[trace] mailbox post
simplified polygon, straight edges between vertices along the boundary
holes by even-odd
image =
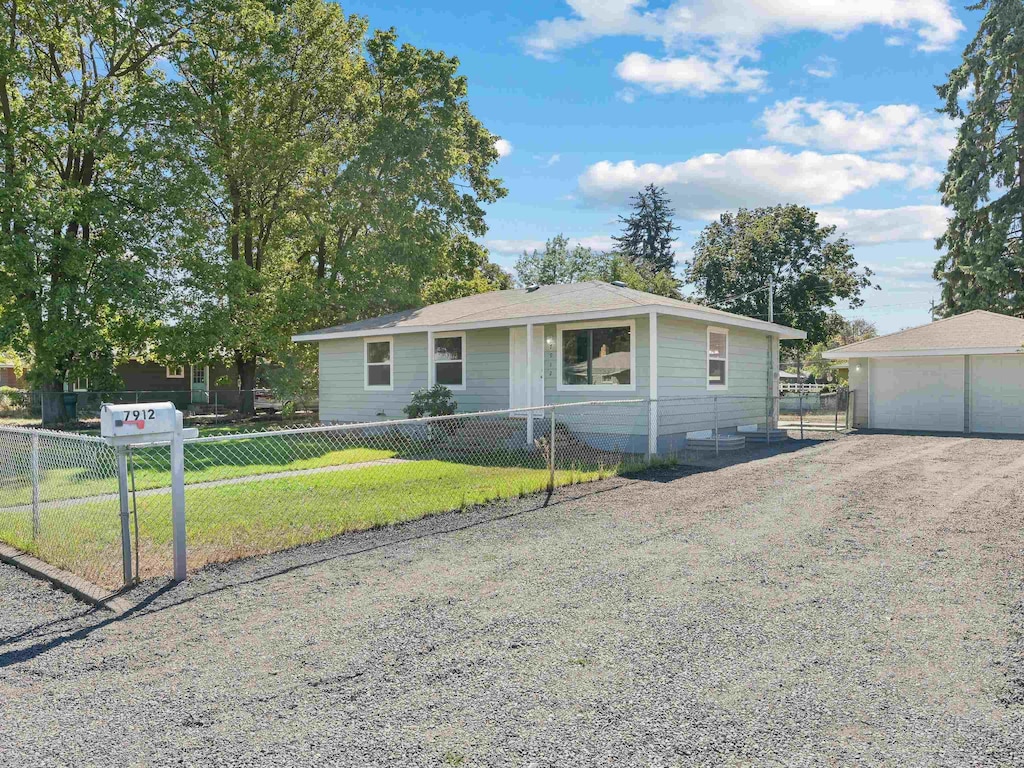
[[[104,404],[101,409],[101,434],[108,444],[116,448],[117,455],[124,577],[126,585],[132,578],[128,491],[127,452],[129,447],[168,445],[170,453],[173,545],[173,576],[176,581],[185,580],[187,571],[186,544],[183,443],[185,438],[198,436],[198,429],[183,429],[183,415],[169,402],[158,403]]]

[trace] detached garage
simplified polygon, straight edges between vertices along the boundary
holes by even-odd
[[[826,358],[849,360],[850,388],[854,398],[853,426],[872,429],[986,433],[1024,433],[1024,319],[978,310],[914,328],[838,348],[825,353]]]

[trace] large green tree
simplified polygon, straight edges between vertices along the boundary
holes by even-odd
[[[942,284],[942,298],[936,314],[947,316],[979,308],[1024,316],[1024,91],[1024,5],[1018,0],[983,0],[969,8],[985,11],[977,33],[964,52],[962,62],[937,90],[945,105],[940,110],[960,122],[956,144],[949,158],[946,173],[941,184],[942,202],[954,212],[943,235],[936,244],[945,251],[936,264],[934,275]],[[966,94],[967,109],[960,105]]]
[[[673,220],[674,212],[665,190],[653,184],[649,184],[631,199],[631,213],[627,216],[620,216],[619,220],[623,227],[622,234],[613,238],[617,246],[616,250],[635,264],[645,267],[653,273],[665,271],[671,274],[674,267],[674,234],[678,229]]]
[[[64,417],[59,393],[68,377],[91,376],[94,381],[110,374],[114,355],[143,346],[160,310],[160,268],[164,246],[174,228],[175,179],[167,176],[154,126],[170,118],[166,79],[159,63],[179,45],[191,6],[176,0],[67,0],[4,2],[5,27],[0,44],[0,165],[0,346],[11,346],[29,365],[32,385],[54,394],[43,411],[50,422]]]
[[[568,238],[561,233],[547,240],[543,249],[535,249],[529,252],[524,251],[514,266],[518,282],[520,286],[560,284],[602,279],[611,259],[610,255],[579,244],[571,246]]]
[[[466,79],[458,74],[458,60],[407,45],[399,46],[394,31],[376,32],[367,39],[365,20],[345,16],[337,5],[319,0],[295,0],[282,8],[254,0],[239,0],[197,31],[180,55],[181,101],[193,124],[184,134],[183,169],[209,179],[209,194],[197,201],[197,220],[211,223],[204,237],[200,232],[186,272],[194,289],[170,335],[169,348],[220,344],[235,363],[243,390],[251,389],[259,359],[283,360],[294,356],[287,337],[296,330],[346,321],[419,304],[423,284],[439,274],[471,275],[487,258],[473,237],[485,234],[483,205],[505,194],[488,169],[496,160],[495,139],[468,110]]]
[[[806,330],[809,344],[826,341],[841,329],[844,320],[833,310],[840,300],[855,308],[863,304],[862,291],[872,285],[870,268],[858,268],[851,245],[843,236],[836,236],[836,227],[819,225],[815,211],[796,204],[725,212],[718,219],[705,227],[693,249],[693,260],[686,265],[685,280],[695,286],[700,300],[718,308],[761,319],[768,318],[768,284],[774,285],[774,322]]]

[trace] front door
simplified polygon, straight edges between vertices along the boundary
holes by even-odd
[[[530,383],[527,378],[527,335],[525,327],[510,327],[510,408],[527,407],[527,388]],[[532,368],[533,377],[532,406],[544,405],[544,335],[543,326],[534,327],[533,343]]]
[[[209,371],[209,366],[193,364],[192,369],[191,396],[191,403],[209,403],[209,391],[208,387]]]

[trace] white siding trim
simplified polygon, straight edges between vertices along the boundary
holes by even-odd
[[[556,390],[566,392],[595,392],[618,391],[635,391],[637,378],[636,361],[636,348],[637,344],[635,319],[628,320],[598,321],[564,324],[558,325],[556,331],[556,341],[557,371]],[[563,331],[602,328],[622,328],[629,327],[630,349],[630,385],[563,385]]]

